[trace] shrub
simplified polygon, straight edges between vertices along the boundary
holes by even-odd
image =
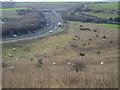
[[[73,45],[72,43],[71,47],[75,48],[79,47],[77,45]]]
[[[76,34],[75,37],[78,37]]]
[[[6,63],[2,63],[2,67],[4,68],[8,66]]]
[[[85,56],[85,54],[81,53],[78,54],[81,56]]]
[[[103,38],[106,38],[106,36],[103,36]]]
[[[83,46],[86,46],[86,44],[83,44]]]
[[[43,61],[42,59],[39,59],[37,65],[37,67],[42,67]]]
[[[110,43],[113,43],[113,41],[110,41]]]
[[[90,42],[92,39],[89,39]]]
[[[99,52],[98,50],[97,54],[101,54],[100,50]]]
[[[74,40],[75,40],[75,38],[71,39]]]
[[[35,59],[31,58],[31,60],[30,58],[31,62]]]
[[[77,71],[76,72],[77,74],[80,70],[81,71],[85,68],[85,64],[83,62],[77,61],[73,63],[72,66],[73,70]]]
[[[99,37],[98,33],[96,36],[97,37]]]

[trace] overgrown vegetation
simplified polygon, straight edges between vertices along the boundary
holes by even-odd
[[[116,24],[118,24],[120,22],[119,19],[118,3],[96,3],[92,4],[88,3],[90,4],[82,4],[76,7],[77,8],[70,9],[70,10],[63,13],[63,15],[64,19],[72,21],[79,21],[86,22],[101,23]],[[110,6],[113,6],[111,5],[115,6],[114,8],[110,8]]]
[[[42,22],[43,17],[42,13],[35,10],[20,10],[22,9],[14,11],[17,13],[18,11],[18,15],[22,18],[9,18],[10,17],[4,18],[4,22],[5,22],[2,26],[2,35],[5,36],[9,36],[15,34],[19,35],[20,34],[26,34],[30,32],[32,32],[38,29],[39,28],[41,28],[41,26],[39,25],[43,24],[43,26],[45,22]],[[10,10],[9,12],[11,12]],[[22,14],[22,17],[21,16]]]

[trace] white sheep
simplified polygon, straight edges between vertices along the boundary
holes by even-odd
[[[54,65],[56,65],[55,61],[53,64]]]
[[[7,54],[10,56],[8,57],[13,57],[13,55],[11,54]]]
[[[103,62],[100,63],[101,65],[105,63]]]
[[[21,57],[17,57],[16,60],[19,60],[20,58]]]
[[[45,52],[47,52],[46,49]]]
[[[70,61],[69,63],[68,61],[68,65],[71,65]]]
[[[16,51],[16,48],[13,48],[13,51]]]
[[[29,47],[29,44],[27,44],[27,47]]]
[[[14,69],[16,67],[11,67],[13,66],[9,67],[10,69]]]

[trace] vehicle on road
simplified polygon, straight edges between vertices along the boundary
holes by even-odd
[[[15,38],[18,36],[15,34],[12,36]]]
[[[54,31],[50,30],[49,32],[52,33]]]
[[[60,23],[57,24],[59,25],[57,26],[62,27],[62,24]]]

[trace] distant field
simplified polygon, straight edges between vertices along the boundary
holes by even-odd
[[[92,9],[92,11],[88,12],[82,12],[82,13],[90,15],[99,17],[104,18],[112,18],[110,17],[114,18],[118,17],[118,11],[117,13],[118,9],[118,3],[97,3],[93,4],[89,4],[87,7],[88,9]],[[94,11],[96,11],[98,10],[102,11],[100,12],[95,13]],[[113,11],[114,10],[116,11]]]
[[[91,4],[88,6],[92,9],[106,9],[104,8],[109,9],[118,9],[118,3],[103,3],[101,4]]]
[[[25,10],[28,8],[8,8],[6,9],[0,9],[2,11],[14,10],[26,9]]]
[[[2,17],[13,18],[21,18],[22,16],[21,15],[17,15],[16,9],[17,10],[24,9],[28,9],[26,8],[8,8],[6,9],[0,9],[1,12],[2,10]]]
[[[5,10],[3,11],[2,12],[2,17],[11,18],[21,18],[23,16],[17,15],[17,14],[16,10]]]
[[[47,9],[54,8],[58,8],[69,7],[74,6],[81,3],[80,1],[79,3],[73,2],[74,3],[70,2],[18,2],[17,4],[16,2],[16,7],[27,7],[28,6],[40,9],[41,7],[41,9],[46,8],[46,9],[49,8]]]
[[[89,12],[84,12],[84,14],[86,14],[99,17],[105,18],[109,18],[114,17],[114,18],[119,16],[116,14],[103,13],[99,13]]]
[[[110,24],[99,24],[105,26],[112,28],[118,29],[118,25]]]
[[[34,4],[32,3],[37,4],[78,4],[83,2],[19,2],[19,3],[23,4],[27,3],[26,4],[30,3],[28,4]]]

